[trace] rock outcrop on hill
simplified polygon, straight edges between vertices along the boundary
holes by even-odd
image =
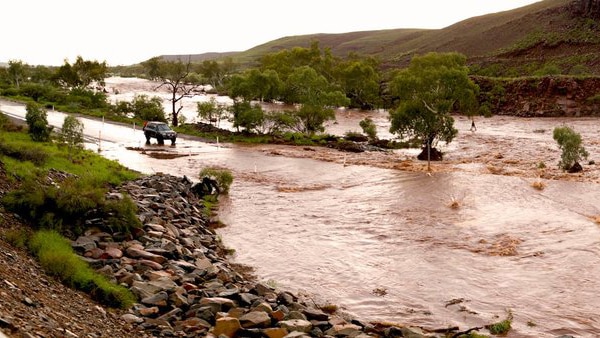
[[[546,77],[532,77],[512,79],[501,79],[481,77],[473,77],[474,81],[480,86],[481,92],[480,103],[484,105],[488,104],[492,114],[497,115],[506,115],[528,117],[563,117],[600,116],[600,78],[594,77],[586,77],[578,78],[574,77],[548,76]]]
[[[600,19],[600,0],[578,0],[573,3],[575,8],[575,14],[577,15],[594,18],[596,19]]]

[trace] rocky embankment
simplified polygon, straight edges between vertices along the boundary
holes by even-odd
[[[600,116],[600,77],[573,77],[547,76],[545,77],[531,77],[512,79],[504,79],[480,77],[473,77],[474,81],[481,87],[480,103],[489,107],[492,114],[526,117],[565,117]]]
[[[237,272],[235,266],[228,261],[227,252],[215,231],[210,228],[200,199],[192,190],[193,185],[188,179],[159,174],[133,181],[110,193],[109,198],[121,198],[125,192],[137,203],[143,229],[128,237],[106,232],[100,219],[90,220],[90,231],[73,241],[73,247],[99,271],[129,288],[140,300],[121,319],[152,336],[205,337],[380,337],[421,336],[418,329],[370,324],[328,311],[287,291],[282,291]]]

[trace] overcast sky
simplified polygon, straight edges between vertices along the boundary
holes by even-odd
[[[318,33],[339,33],[356,31],[403,28],[442,28],[471,17],[518,8],[540,0],[418,0],[414,1],[386,0],[295,0],[161,0],[8,0],[0,2],[0,62],[19,60],[31,65],[63,65],[65,58],[72,64],[78,55],[87,60],[106,61],[110,66],[134,64],[163,54],[197,54],[208,52],[242,51],[281,37]]]

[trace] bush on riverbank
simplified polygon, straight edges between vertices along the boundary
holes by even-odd
[[[199,178],[207,177],[211,179],[215,180],[218,186],[218,193],[221,194],[225,194],[225,195],[229,193],[230,187],[233,182],[233,176],[230,170],[222,168],[206,167],[201,170],[199,174]]]
[[[115,161],[108,160],[90,151],[78,152],[76,157],[69,153],[68,149],[60,146],[53,142],[33,142],[25,132],[4,132],[0,138],[0,160],[3,162],[10,179],[20,182],[20,187],[6,195],[1,201],[7,209],[20,215],[38,227],[52,228],[71,234],[79,234],[85,230],[84,218],[94,214],[99,217],[107,216],[107,226],[127,232],[141,225],[135,214],[136,210],[135,205],[126,196],[117,202],[106,200],[105,195],[109,187],[136,178],[139,174],[127,169]]]

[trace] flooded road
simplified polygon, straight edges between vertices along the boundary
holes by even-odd
[[[318,152],[289,147],[215,145],[179,138],[177,146],[145,146],[142,132],[133,126],[103,124],[98,120],[82,119],[88,136],[102,135],[103,142],[88,143],[88,147],[135,170],[145,173],[161,172],[197,178],[199,171],[206,166],[219,166],[231,169],[235,178],[229,196],[221,201],[219,217],[228,226],[219,230],[225,244],[236,250],[235,261],[255,267],[258,278],[285,289],[306,294],[318,301],[334,303],[361,319],[387,321],[421,326],[430,329],[457,325],[464,329],[500,321],[510,312],[515,317],[508,337],[555,337],[567,333],[581,338],[600,336],[600,321],[597,308],[600,303],[600,228],[595,219],[600,213],[600,186],[594,181],[544,180],[546,189],[534,190],[528,175],[517,175],[521,167],[533,166],[541,160],[537,157],[525,163],[532,149],[544,149],[539,156],[551,167],[558,161],[551,137],[551,129],[559,120],[523,120],[507,117],[495,117],[482,122],[477,133],[462,133],[469,121],[457,119],[460,135],[446,150],[447,159],[431,174],[359,164],[344,156],[344,161],[322,161],[311,158]],[[596,120],[568,120],[582,131],[592,158],[599,158]],[[125,148],[141,146],[146,150],[176,152],[184,156],[167,160],[159,160]],[[24,115],[24,108],[0,101],[0,109]],[[483,161],[484,144],[492,148],[490,158],[502,157],[492,164]],[[391,162],[399,162],[409,155],[399,151],[392,154],[375,154],[371,156],[395,156]],[[49,122],[60,127],[64,115],[52,111]],[[586,174],[594,175],[597,167],[585,165]],[[503,170],[502,174],[492,174],[490,165]],[[511,147],[511,142],[518,140],[520,147]],[[445,165],[453,170],[436,170]]]

